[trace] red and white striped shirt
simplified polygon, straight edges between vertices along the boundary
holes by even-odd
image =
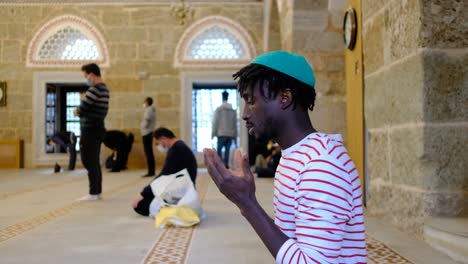
[[[274,183],[274,205],[275,223],[279,229],[290,238],[281,247],[276,257],[276,263],[367,263],[361,184],[358,173],[344,146],[340,135],[330,135],[319,133],[312,133],[296,144],[282,151],[282,157],[276,172]]]

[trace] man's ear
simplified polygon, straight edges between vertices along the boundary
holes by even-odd
[[[283,90],[282,90],[279,95],[280,96],[279,100],[280,98],[281,109],[285,110],[286,109],[292,105],[292,93],[290,89],[288,88]]]

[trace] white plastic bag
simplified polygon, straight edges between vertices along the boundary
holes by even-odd
[[[162,175],[154,180],[150,185],[154,195],[154,198],[150,205],[149,211],[152,218],[156,217],[162,207],[167,206],[185,206],[193,209],[198,212],[200,219],[204,219],[205,215],[202,209],[198,194],[194,187],[187,169],[184,169],[176,173],[168,175]]]

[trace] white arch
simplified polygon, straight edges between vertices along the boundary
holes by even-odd
[[[87,62],[93,62],[97,63],[102,67],[108,67],[110,63],[109,60],[108,50],[105,44],[105,41],[100,32],[89,22],[77,16],[71,15],[62,15],[51,20],[44,25],[36,32],[29,45],[27,52],[26,66],[31,67],[55,67],[59,66],[64,67],[75,67]],[[81,32],[88,39],[92,41],[97,48],[98,56],[96,60],[66,60],[58,59],[54,60],[46,59],[41,59],[39,56],[39,52],[42,46],[47,39],[52,36],[60,30],[66,28],[68,26]]]
[[[234,21],[225,17],[219,16],[208,16],[196,22],[186,29],[178,43],[175,51],[174,66],[177,67],[225,67],[237,67],[244,66],[250,62],[256,55],[254,44],[249,34],[241,25]],[[188,50],[192,42],[201,34],[212,27],[219,27],[226,30],[235,37],[245,51],[245,55],[237,59],[194,59],[187,56]]]

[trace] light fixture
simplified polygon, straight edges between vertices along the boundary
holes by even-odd
[[[194,12],[194,8],[183,0],[180,0],[180,4],[171,4],[171,12],[172,14],[175,18],[179,25],[185,25],[188,21],[189,20],[193,18]]]

